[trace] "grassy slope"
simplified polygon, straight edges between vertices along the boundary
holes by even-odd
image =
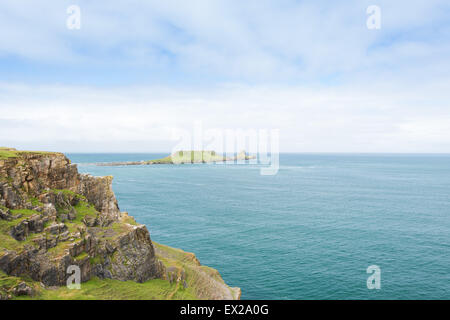
[[[189,288],[194,288],[198,299],[210,299],[211,292],[215,290],[218,292],[225,290],[229,291],[232,297],[236,298],[240,297],[240,290],[237,288],[231,288],[226,285],[218,271],[210,267],[201,265],[194,254],[180,249],[174,248],[168,246],[153,242],[158,259],[163,262],[166,267],[174,267],[180,270],[184,270],[186,274],[186,279]]]
[[[173,299],[182,300],[190,300],[196,298],[189,288],[185,289],[177,288],[175,284],[171,284],[167,281],[159,279],[150,280],[144,283],[138,283],[131,281],[123,281],[108,279],[102,279],[94,278],[87,282],[81,284],[81,290],[71,290],[65,287],[61,287],[55,290],[47,290],[41,289],[38,295],[32,298],[28,297],[18,297],[18,299],[31,299],[54,300],[162,300],[167,299],[168,296],[173,294]]]
[[[131,281],[123,281],[108,279],[101,279],[95,278],[81,284],[81,290],[71,289],[64,287],[60,287],[56,289],[45,289],[36,282],[25,278],[9,276],[0,271],[0,289],[6,292],[24,280],[29,286],[33,287],[36,293],[34,297],[24,296],[15,297],[15,299],[26,300],[34,299],[41,300],[151,300],[156,299],[160,300],[167,299],[170,295],[174,299],[185,300],[196,299],[193,289],[180,287],[175,284],[171,284],[167,281],[159,279],[150,280],[144,283],[138,283]]]

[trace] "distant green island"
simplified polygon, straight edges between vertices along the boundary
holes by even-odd
[[[244,149],[235,156],[231,157],[227,157],[214,151],[208,150],[195,151],[195,150],[184,151],[180,150],[182,151],[177,151],[166,157],[159,159],[140,161],[118,162],[98,163],[95,165],[102,166],[113,166],[136,165],[145,165],[168,164],[183,164],[206,163],[227,162],[225,161],[248,160],[254,159],[257,157],[250,155],[248,155]]]

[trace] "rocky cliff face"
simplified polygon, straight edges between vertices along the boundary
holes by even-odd
[[[163,277],[165,267],[156,259],[149,233],[145,226],[138,225],[125,213],[121,213],[111,187],[112,177],[99,178],[79,174],[76,167],[62,154],[23,153],[18,157],[0,160],[0,217],[11,228],[3,230],[3,238],[9,236],[13,238],[1,243],[0,256],[0,269],[8,274],[16,276],[26,274],[48,286],[66,285],[67,269],[72,264],[80,267],[82,281],[86,281],[94,276],[143,282],[149,279]]]
[[[88,175],[79,174],[76,166],[61,153],[21,152],[11,150],[4,154],[0,153],[0,270],[8,275],[20,277],[27,276],[47,287],[66,285],[68,267],[74,265],[80,267],[82,283],[94,277],[141,282],[157,278],[172,282],[175,277],[186,285],[184,266],[196,271],[188,282],[195,284],[198,278],[211,285],[195,288],[197,297],[205,299],[231,299],[240,297],[240,290],[236,288],[231,290],[217,275],[208,280],[208,275],[196,262],[194,270],[190,265],[181,265],[175,260],[160,256],[164,251],[159,250],[160,257],[165,261],[166,265],[158,258],[146,227],[138,224],[125,212],[120,212],[118,204],[112,189],[112,177],[95,177]],[[167,266],[168,260],[179,267]]]

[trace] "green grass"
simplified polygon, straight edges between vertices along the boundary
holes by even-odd
[[[12,158],[16,158],[17,156],[17,152],[13,151],[10,151],[0,150],[0,160],[2,160]]]
[[[53,189],[49,191],[54,194],[61,194],[68,203],[70,199],[76,199],[80,202],[74,207],[78,213],[77,216],[78,218],[76,222],[81,222],[85,215],[91,212],[95,211],[95,215],[98,213],[94,210],[92,205],[88,204],[86,197],[85,197],[70,190],[64,189]],[[59,214],[68,214],[72,210],[72,206],[68,205],[62,206],[56,205],[56,209]]]
[[[87,203],[89,202],[83,201],[81,201],[75,206],[74,207],[77,213],[77,217],[72,221],[76,223],[78,222],[81,223],[83,219],[87,216],[95,217],[99,214],[97,210],[95,209],[94,205]]]
[[[31,197],[29,200],[34,207],[39,206],[39,207],[43,207],[45,205],[40,201],[38,201],[40,200],[34,197]]]
[[[87,202],[82,200],[82,201],[77,202],[79,203],[73,208],[76,210],[76,218],[73,220],[66,220],[65,223],[68,228],[69,232],[74,233],[72,232],[77,232],[80,226],[84,226],[83,219],[87,216],[89,216],[95,218],[99,214],[95,207]]]
[[[23,217],[30,217],[35,214],[41,214],[37,211],[28,209],[13,209],[9,211],[14,215],[18,215],[19,214]]]
[[[106,227],[102,229],[111,229],[114,231],[114,235],[105,237],[105,239],[110,240],[111,240],[124,233],[130,230],[130,227],[125,224],[121,222],[114,222],[110,227]]]
[[[90,257],[89,260],[91,265],[102,264],[104,261],[103,257],[102,257],[98,255],[94,257]]]
[[[82,252],[82,253],[75,257],[74,258],[75,261],[79,261],[83,260],[88,257],[88,254],[86,252]]]
[[[163,300],[172,295],[173,299],[186,300],[197,299],[192,289],[188,288],[185,289],[181,286],[177,287],[175,284],[171,284],[167,281],[159,279],[150,280],[143,283],[138,283],[131,281],[122,281],[110,279],[102,279],[94,278],[81,284],[80,290],[74,289],[71,290],[65,287],[60,287],[55,290],[51,290],[39,289],[37,295],[32,299],[47,300]],[[27,300],[32,298],[23,296],[16,299]]]
[[[77,197],[84,200],[85,200],[85,197],[74,192],[70,190],[66,189],[51,189],[50,192],[56,194],[62,193],[63,195],[66,199],[70,197],[75,198],[73,197]]]
[[[0,288],[6,289],[7,290],[22,282],[22,280],[18,277],[13,276],[9,276],[2,271],[0,271]]]
[[[127,216],[122,219],[122,222],[127,223],[134,226],[138,226],[139,225],[135,220],[134,218],[130,216]]]
[[[205,297],[209,297],[209,292],[215,288],[213,287],[225,283],[217,270],[206,266],[201,265],[194,254],[189,252],[186,252],[180,249],[174,248],[157,243],[153,241],[153,244],[156,250],[156,257],[167,267],[174,267],[185,272],[188,288],[193,288],[198,299],[204,299]],[[237,291],[229,287],[228,288],[231,295],[237,298]]]
[[[36,289],[39,285],[28,277],[23,277],[9,276],[3,272],[1,270],[0,272],[0,292],[4,295],[11,294],[12,289],[22,282],[25,282],[29,286]]]
[[[9,276],[0,271],[0,291],[5,292],[9,291],[20,283],[24,281],[31,287],[35,289],[36,293],[34,297],[24,296],[14,297],[15,299],[22,300],[38,299],[39,300],[158,300],[163,300],[169,298],[180,300],[192,300],[197,298],[192,288],[185,288],[181,285],[177,285],[166,280],[156,279],[150,280],[143,283],[139,283],[132,281],[122,281],[110,279],[102,279],[94,278],[81,284],[81,289],[69,289],[66,287],[60,287],[56,289],[44,289],[38,283],[26,277],[21,277]]]
[[[52,152],[32,151],[18,151],[12,148],[0,147],[0,160],[6,160],[12,158],[18,158],[24,155],[49,155],[56,154],[58,153]]]
[[[163,300],[169,297],[179,300],[189,300],[196,299],[194,290],[190,288],[184,288],[175,284],[171,284],[167,281],[159,279],[150,280],[143,283],[137,283],[133,281],[122,281],[110,279],[102,279],[94,278],[86,282],[82,283],[80,289],[69,289],[66,287],[60,287],[56,289],[44,289],[36,282],[26,277],[21,277],[9,276],[0,271],[0,291],[5,292],[10,291],[21,282],[25,282],[31,287],[35,288],[36,293],[34,297],[25,296],[13,297],[18,300],[28,300],[32,299],[45,300],[157,300]]]

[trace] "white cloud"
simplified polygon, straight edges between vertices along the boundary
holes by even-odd
[[[380,88],[369,90],[360,87],[320,88],[313,89],[303,87],[223,86],[205,91],[197,88],[174,89],[157,87],[144,87],[105,89],[62,87],[4,86],[0,89],[4,98],[0,104],[0,133],[2,144],[39,149],[51,144],[65,151],[135,151],[138,144],[147,151],[170,151],[175,142],[170,140],[173,128],[193,129],[195,121],[202,121],[204,129],[218,128],[223,129],[263,129],[280,128],[282,151],[311,152],[450,152],[450,120],[447,110],[437,107],[422,108],[420,101],[422,94],[433,95],[435,102],[448,97],[439,90],[390,92]]]
[[[264,80],[268,81],[305,80],[317,79],[338,73],[365,72],[382,69],[386,61],[399,72],[406,68],[402,63],[405,54],[422,52],[420,46],[441,43],[448,35],[448,10],[448,3],[444,0],[414,1],[377,1],[382,10],[382,30],[373,32],[366,28],[366,7],[373,2],[356,0],[343,2],[317,1],[236,1],[232,0],[156,1],[109,1],[107,6],[103,3],[83,0],[78,1],[82,14],[82,28],[78,31],[67,30],[65,22],[67,17],[66,8],[73,2],[68,0],[55,2],[49,0],[29,1],[3,0],[0,5],[0,55],[17,55],[26,59],[56,63],[70,63],[74,65],[109,65],[113,68],[120,66],[142,65],[154,69],[166,68],[173,73],[173,67],[186,72],[199,73],[213,78],[227,77],[252,81]],[[405,41],[412,51],[392,54],[391,43],[398,48]],[[379,47],[374,57],[368,53],[373,46]],[[447,45],[441,54],[450,54],[450,49]]]
[[[239,1],[235,0],[199,1],[109,1],[107,5],[99,1],[78,0],[82,16],[81,31],[71,31],[66,28],[67,8],[73,1],[31,1],[3,0],[0,4],[0,119],[0,143],[25,148],[71,151],[170,151],[172,127],[190,128],[196,120],[202,120],[205,126],[224,128],[280,128],[282,151],[422,152],[450,152],[449,118],[450,46],[449,4],[447,0],[411,1],[377,0],[382,12],[382,29],[375,31],[366,29],[366,9],[373,1]],[[119,86],[107,85],[112,78]]]

